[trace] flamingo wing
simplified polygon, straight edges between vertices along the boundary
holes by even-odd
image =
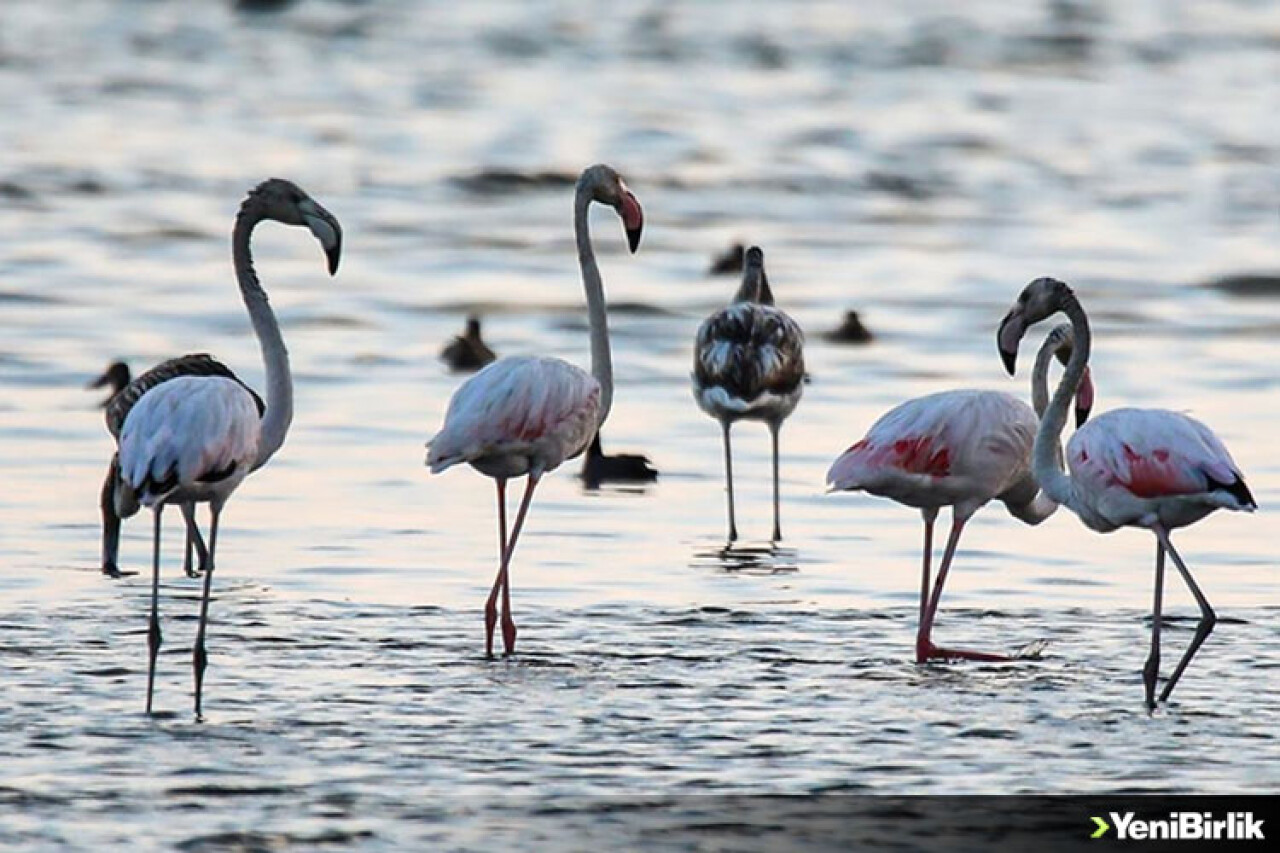
[[[239,380],[232,370],[206,353],[196,353],[181,356],[164,361],[134,379],[110,399],[103,410],[108,429],[112,436],[119,439],[122,427],[131,409],[144,394],[158,385],[180,376],[219,376],[231,379],[241,384],[252,396],[260,417],[265,410],[265,405],[259,396]]]
[[[452,396],[441,431],[430,440],[427,462],[434,474],[456,464],[498,455],[536,455],[548,471],[584,450],[598,427],[601,387],[592,375],[560,359],[537,357],[508,357],[493,363],[466,381]]]
[[[909,400],[884,414],[861,439],[834,461],[826,477],[830,488],[838,490],[861,489],[913,503],[947,504],[960,498],[981,498],[982,502],[1003,492],[1026,468],[1037,422],[1029,407],[1014,397],[997,392],[956,389]]]
[[[161,383],[142,395],[130,410],[122,427],[119,457],[121,479],[149,506],[175,490],[246,475],[257,455],[261,423],[254,397],[237,381],[221,376],[180,376]]]
[[[1223,444],[1205,425],[1190,417],[1173,411],[1129,408],[1110,411],[1092,421],[1074,435],[1068,445],[1068,462],[1072,476],[1096,491],[1119,488],[1138,498],[1161,498],[1224,492],[1233,496],[1243,506],[1253,505],[1253,499],[1243,481],[1243,476]]]

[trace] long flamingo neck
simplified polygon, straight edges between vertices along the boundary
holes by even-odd
[[[241,209],[236,219],[232,240],[234,266],[241,294],[259,344],[266,374],[266,410],[261,426],[259,450],[255,469],[266,463],[283,444],[293,418],[293,389],[288,353],[276,318],[254,269],[250,244],[253,230],[264,217],[257,208],[247,203]]]
[[[1072,505],[1072,483],[1064,471],[1060,446],[1061,436],[1065,427],[1072,398],[1080,384],[1090,356],[1091,336],[1087,316],[1073,293],[1069,291],[1059,300],[1058,308],[1066,314],[1072,325],[1074,336],[1072,353],[1055,393],[1041,419],[1033,449],[1033,472],[1044,493],[1060,504]]]
[[[613,389],[613,375],[606,306],[601,276],[593,251],[588,222],[588,211],[593,198],[593,191],[590,181],[583,180],[578,183],[575,198],[574,224],[579,261],[588,310],[591,352],[591,372],[601,387],[600,407],[597,422],[597,428],[604,423],[611,408]]]

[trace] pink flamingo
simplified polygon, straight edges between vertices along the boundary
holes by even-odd
[[[1125,408],[1109,411],[1075,433],[1066,447],[1070,477],[1063,471],[1061,455],[1055,452],[1065,423],[1067,401],[1080,385],[1090,356],[1091,337],[1087,316],[1072,290],[1060,280],[1042,277],[1028,284],[999,327],[997,345],[1007,370],[1013,374],[1020,340],[1030,326],[1060,311],[1070,319],[1077,343],[1059,385],[1037,431],[1033,454],[1033,472],[1048,496],[1076,513],[1087,527],[1103,533],[1127,526],[1151,529],[1157,540],[1151,646],[1143,671],[1147,708],[1155,708],[1155,688],[1159,672],[1161,617],[1165,554],[1169,554],[1200,608],[1201,618],[1191,642],[1158,698],[1164,703],[1217,620],[1214,612],[1171,541],[1169,531],[1194,523],[1217,509],[1252,512],[1257,505],[1240,472],[1224,445],[1202,422],[1169,410]]]
[[[591,373],[559,359],[543,357],[509,357],[493,362],[463,384],[452,396],[442,428],[428,443],[427,465],[434,474],[464,461],[497,483],[500,567],[485,608],[487,655],[491,656],[499,590],[502,596],[502,630],[505,653],[513,653],[517,631],[510,611],[509,564],[536,486],[542,476],[585,450],[609,413],[613,389],[611,359],[603,285],[594,255],[588,224],[588,208],[593,201],[612,206],[622,219],[632,253],[639,245],[643,222],[642,207],[613,168],[599,163],[586,169],[578,180],[575,193],[574,222],[579,261],[588,308],[591,348]],[[508,478],[527,476],[526,488],[508,541],[506,526],[505,488]]]
[[[1013,516],[1028,524],[1037,525],[1057,509],[1057,504],[1042,494],[1031,472],[1031,456],[1038,415],[1047,406],[1047,371],[1054,352],[1064,361],[1072,346],[1071,328],[1065,324],[1054,331],[1041,348],[1032,377],[1034,412],[1026,403],[1004,392],[970,389],[945,391],[910,400],[884,414],[863,437],[835,460],[826,476],[830,490],[861,490],[921,509],[924,523],[923,561],[916,654],[918,664],[931,659],[1010,660],[1004,655],[934,646],[931,635],[943,588],[965,523],[992,498],[1001,500]],[[940,507],[952,507],[952,525],[931,597],[929,591],[933,528]],[[1092,404],[1093,385],[1086,380],[1077,397],[1077,421],[1083,423]]]

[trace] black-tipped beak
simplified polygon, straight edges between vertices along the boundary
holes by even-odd
[[[1075,409],[1075,426],[1077,430],[1086,423],[1090,415],[1091,411],[1088,407],[1077,405]]]
[[[1025,327],[1015,309],[1010,311],[1002,321],[997,331],[997,346],[1003,365],[1010,376],[1015,374],[1018,346],[1025,331]]]
[[[637,250],[641,241],[643,226],[636,226],[638,227],[626,229],[626,233],[630,252],[634,254]]]
[[[327,260],[328,270],[331,276],[337,273],[341,255],[341,242],[325,250]]]

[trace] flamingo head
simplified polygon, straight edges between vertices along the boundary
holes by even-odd
[[[330,275],[336,273],[340,261],[342,244],[342,228],[337,219],[299,187],[291,182],[280,178],[270,178],[251,190],[241,209],[256,208],[257,215],[290,225],[307,227],[320,243],[327,259]]]
[[[639,246],[643,228],[643,211],[638,201],[616,170],[606,164],[597,164],[584,170],[579,180],[579,188],[587,188],[590,192],[593,200],[613,207],[622,220],[630,251],[634,253]]]
[[[1086,365],[1075,399],[1076,428],[1083,426],[1090,416],[1094,401],[1095,390],[1090,367]],[[1054,354],[1060,363],[1065,366],[1069,361],[1073,351],[1074,341],[1074,328],[1068,323],[1063,323],[1053,328],[1047,339],[1053,349]]]
[[[1017,301],[1001,322],[997,335],[998,350],[1007,372],[1011,375],[1015,373],[1018,345],[1029,327],[1058,311],[1066,300],[1073,295],[1071,289],[1062,281],[1048,277],[1041,277],[1034,280],[1024,288]]]

